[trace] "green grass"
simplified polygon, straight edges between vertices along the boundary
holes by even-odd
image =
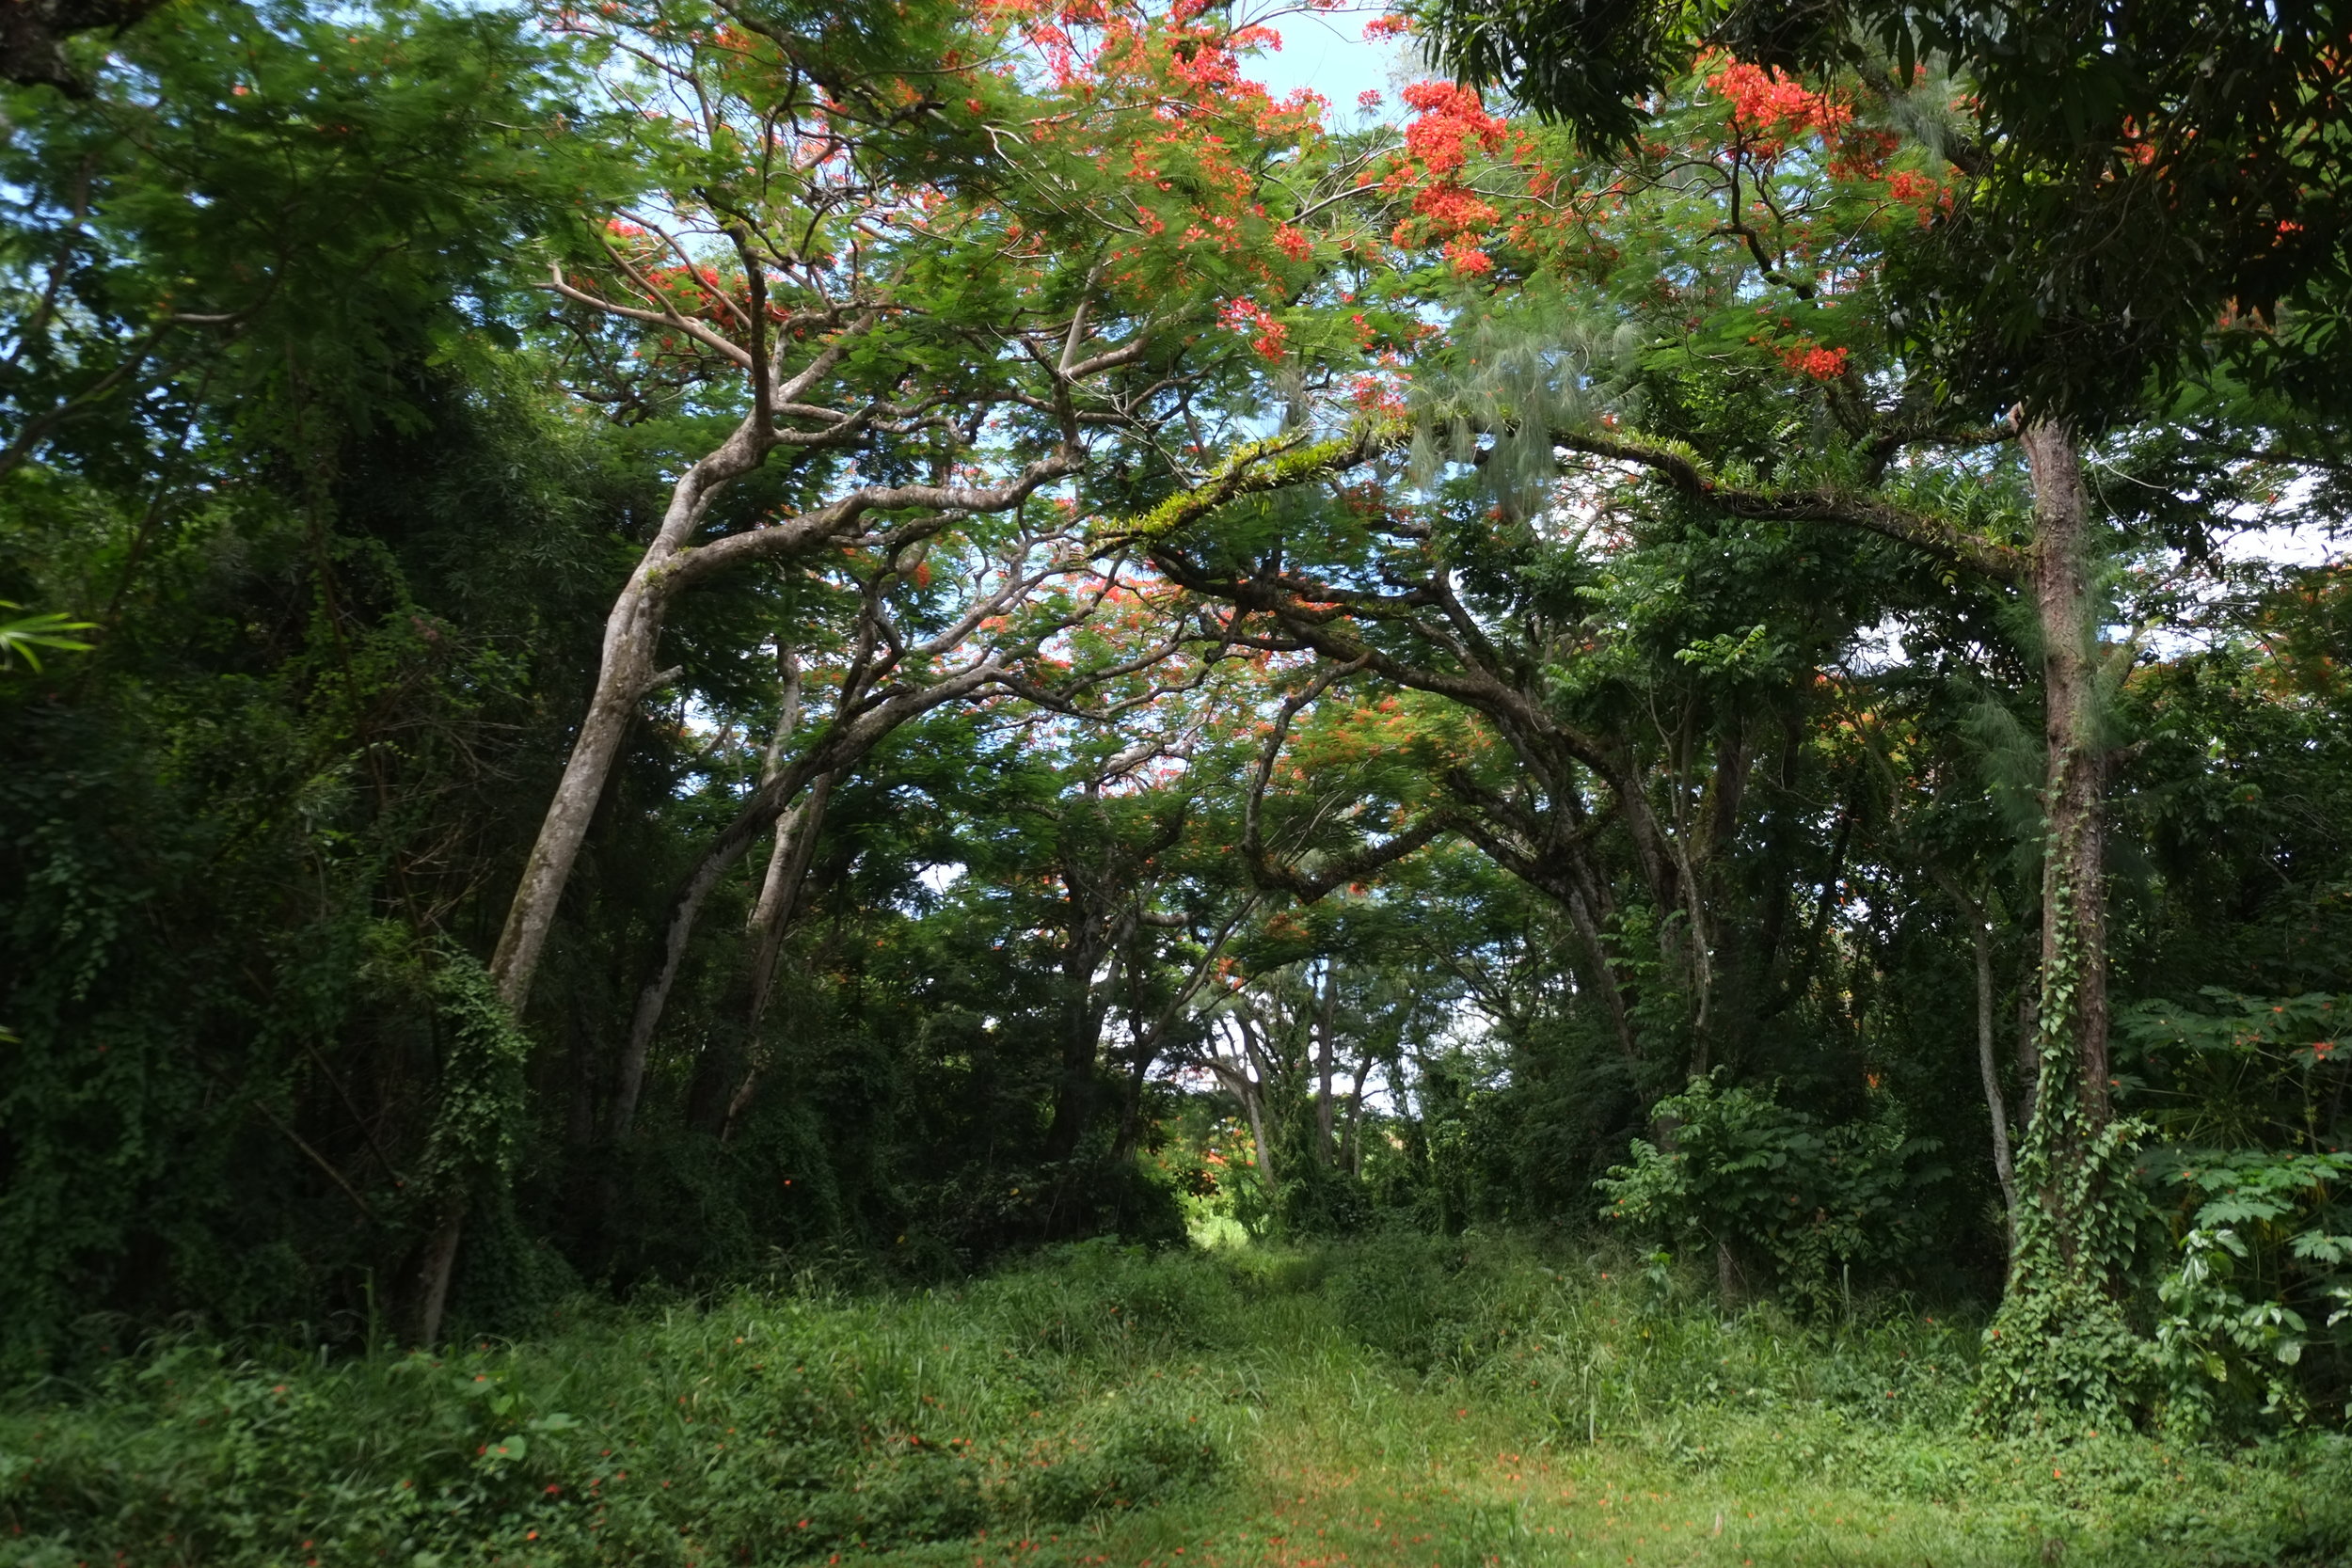
[[[1519,1564],[2217,1564],[2344,1561],[2352,1546],[2352,1458],[2337,1439],[2307,1435],[2230,1454],[2136,1433],[2072,1432],[1994,1444],[1969,1434],[1976,1326],[1892,1312],[1808,1329],[1765,1308],[1726,1316],[1652,1272],[1506,1238],[1447,1242],[1404,1236],[1309,1252],[1249,1251],[1152,1257],[1090,1244],[956,1291],[891,1295],[740,1294],[704,1307],[582,1310],[546,1337],[433,1357],[239,1359],[202,1342],[160,1343],[72,1390],[46,1385],[0,1413],[0,1536],[15,1562],[48,1564],[617,1564],[840,1563],[1477,1568]]]

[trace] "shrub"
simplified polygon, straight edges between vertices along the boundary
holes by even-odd
[[[1899,1105],[1884,1098],[1867,1121],[1830,1125],[1777,1102],[1772,1092],[1721,1085],[1711,1076],[1693,1079],[1683,1094],[1659,1101],[1655,1117],[1672,1131],[1671,1140],[1634,1142],[1631,1164],[1614,1166],[1597,1185],[1611,1200],[1601,1213],[1613,1222],[1678,1243],[1702,1242],[1747,1265],[1760,1255],[1784,1298],[1818,1311],[1836,1304],[1852,1269],[1863,1269],[1866,1279],[1899,1277],[1934,1235],[1921,1206],[1947,1171],[1931,1161],[1939,1141],[1908,1135]]]

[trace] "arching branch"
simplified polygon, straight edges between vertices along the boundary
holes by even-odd
[[[1287,891],[1304,902],[1313,903],[1342,884],[1359,881],[1426,846],[1454,826],[1454,813],[1442,808],[1378,844],[1343,853],[1321,856],[1314,871],[1278,862],[1265,850],[1262,832],[1262,807],[1266,788],[1295,716],[1340,682],[1363,672],[1369,661],[1361,658],[1344,664],[1327,667],[1283,703],[1261,755],[1246,803],[1242,851],[1255,882],[1261,887]]]

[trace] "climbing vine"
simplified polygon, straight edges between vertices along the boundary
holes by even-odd
[[[532,1048],[500,1000],[488,972],[474,957],[445,944],[438,953],[432,982],[445,1035],[437,1105],[414,1183],[418,1199],[429,1205],[461,1200],[479,1184],[501,1184],[514,1166],[526,1111],[526,1067]]]
[[[1987,1332],[1979,1413],[1987,1419],[2037,1423],[2063,1412],[2111,1421],[2141,1402],[2153,1365],[2152,1347],[2127,1319],[2118,1282],[2130,1277],[2149,1210],[2134,1180],[2134,1157],[2149,1128],[2137,1117],[2097,1122],[2082,1082],[2078,1007],[2084,950],[2071,881],[2063,872],[2054,877],[2048,918],[2054,938],[2044,968],[2037,1032],[2038,1085],[2016,1165],[2021,1202],[2009,1284],[2001,1308]]]

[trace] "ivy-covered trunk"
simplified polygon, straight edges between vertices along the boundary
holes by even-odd
[[[2126,1403],[2145,1353],[2122,1314],[2121,1292],[2136,1227],[2127,1169],[2132,1129],[2112,1116],[2103,869],[2106,743],[2101,693],[2091,516],[2074,432],[2063,423],[2037,419],[2020,432],[2035,494],[2035,543],[2028,578],[2042,643],[2045,709],[2043,908],[2036,1042],[2037,1071],[2016,1171],[2020,1197],[2007,1291],[1988,1338],[1985,1386],[1989,1413],[1999,1419],[2047,1407],[2110,1413]]]
[[[2043,645],[2045,712],[2045,831],[2040,1013],[2044,1038],[2060,1037],[2074,1059],[2071,1136],[2094,1138],[2111,1120],[2103,876],[2106,747],[2103,737],[2089,510],[2074,436],[2064,425],[2037,421],[2022,435],[2034,483],[2037,542],[2031,582]]]
[[[431,1227],[420,1251],[411,1323],[414,1342],[428,1347],[439,1340],[469,1216],[485,1208],[494,1212],[510,1202],[513,1173],[524,1120],[529,1041],[516,1030],[490,974],[469,956],[451,947],[437,955],[433,981],[444,1038],[436,1112],[424,1149],[410,1175],[420,1212],[431,1215]]]

